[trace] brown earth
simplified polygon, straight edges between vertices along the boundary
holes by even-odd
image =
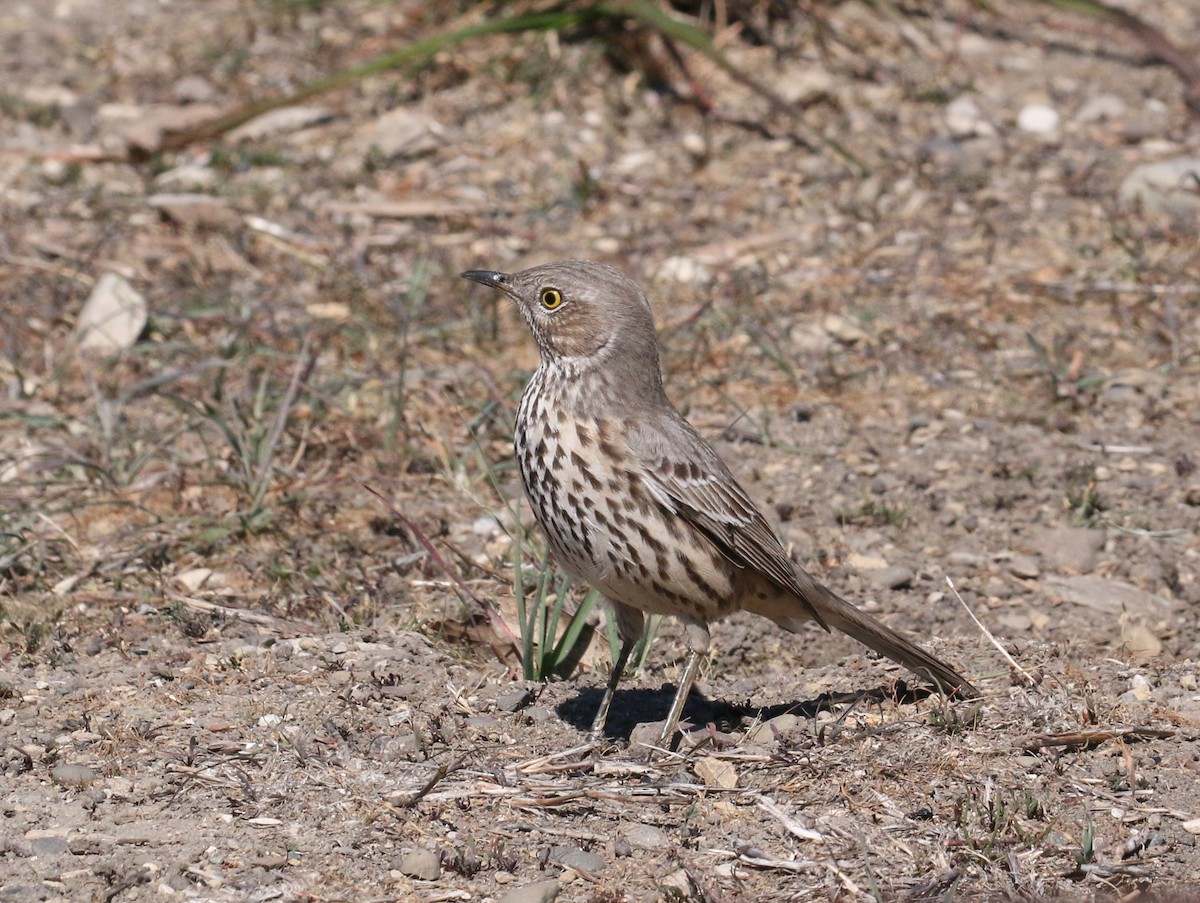
[[[717,40],[734,64],[804,109],[793,121],[698,53],[684,49],[690,79],[643,33],[571,31],[482,38],[443,52],[418,74],[382,73],[310,100],[311,115],[164,152],[165,127],[285,91],[440,29],[503,13],[465,7],[459,20],[430,3],[18,1],[0,7],[0,217],[3,406],[0,410],[0,736],[4,752],[0,900],[487,900],[554,879],[559,901],[1139,898],[1200,883],[1200,538],[1200,251],[1195,224],[1119,202],[1118,186],[1137,165],[1200,150],[1179,80],[1121,30],[1037,7],[819,5],[786,16],[770,4],[718,4]],[[685,714],[697,728],[676,753],[647,756],[635,726],[664,716],[683,651],[675,625],[664,624],[642,670],[623,684],[604,745],[583,747],[611,653],[598,639],[578,672],[545,684],[515,680],[469,591],[514,620],[511,420],[536,352],[513,312],[456,273],[582,255],[618,264],[644,283],[657,312],[670,395],[723,453],[805,564],[838,590],[962,666],[986,691],[979,706],[914,693],[900,670],[816,629],[794,637],[745,615],[715,627],[712,657]],[[73,337],[83,303],[103,273],[118,273],[147,299],[150,320],[137,344],[115,357],[80,353]],[[1191,3],[1138,4],[1185,47],[1200,46],[1200,18]],[[1055,110],[1058,127],[1038,134],[1017,125],[1029,104]],[[532,535],[523,560],[531,578],[542,558]]]

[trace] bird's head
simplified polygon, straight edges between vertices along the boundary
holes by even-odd
[[[657,380],[659,373],[657,341],[649,303],[637,285],[623,273],[609,266],[587,260],[565,260],[511,273],[488,270],[468,270],[461,276],[504,292],[515,302],[533,334],[544,362],[582,370],[597,367],[630,371],[629,376],[641,375],[649,367]]]

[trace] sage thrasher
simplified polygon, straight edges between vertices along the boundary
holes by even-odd
[[[643,632],[644,613],[672,615],[683,621],[688,657],[661,736],[664,743],[673,735],[701,659],[710,644],[709,623],[742,609],[764,616],[793,633],[811,619],[826,629],[836,628],[904,666],[945,693],[976,697],[977,689],[954,668],[833,593],[790,559],[776,535],[717,453],[676,410],[664,393],[655,328],[648,300],[633,281],[614,268],[590,261],[568,260],[511,273],[470,269],[462,277],[505,292],[516,304],[539,346],[541,362],[523,394],[515,425],[516,456],[526,495],[553,552],[567,572],[598,590],[615,610],[622,646],[591,729],[594,738],[602,733],[612,699],[631,651]]]

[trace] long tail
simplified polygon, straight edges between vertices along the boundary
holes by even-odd
[[[956,695],[962,698],[974,698],[980,695],[978,689],[965,677],[947,663],[841,598],[807,574],[800,572],[809,579],[800,581],[805,590],[806,613],[796,617],[797,599],[775,599],[766,605],[752,609],[772,619],[786,629],[793,630],[812,617],[807,614],[808,606],[815,609],[824,625],[847,634],[876,652],[900,664],[933,685],[945,695]],[[780,610],[780,602],[792,609],[786,613]]]

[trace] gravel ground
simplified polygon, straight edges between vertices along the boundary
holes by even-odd
[[[0,299],[0,732],[4,778],[0,900],[502,900],[506,901],[1144,899],[1200,885],[1200,451],[1200,200],[1200,135],[1177,77],[1119,29],[1031,4],[991,13],[960,2],[884,10],[842,3],[784,15],[772,4],[718,4],[717,43],[737,68],[803,111],[793,119],[701,54],[683,47],[686,72],[647,30],[616,27],[478,38],[441,52],[419,72],[379,72],[206,140],[172,148],[177,131],[442,30],[485,20],[487,9],[414,3],[20,1],[0,7]],[[604,743],[585,743],[611,658],[602,625],[574,672],[545,683],[520,680],[504,631],[482,617],[481,600],[515,624],[512,538],[520,509],[510,446],[512,414],[537,352],[512,309],[456,278],[468,267],[516,268],[562,257],[594,257],[622,267],[646,286],[658,318],[669,394],[725,456],[802,562],[840,592],[956,663],[986,690],[980,704],[948,703],[915,690],[898,668],[818,629],[792,636],[745,614],[714,627],[713,653],[684,714],[693,730],[675,752],[651,754],[641,742],[665,714],[684,653],[680,630],[665,622],[640,672],[623,683]],[[112,292],[135,314],[123,351],[87,349],[85,301]],[[1128,4],[1188,48],[1200,39],[1192,3]],[[522,561],[532,575],[542,558],[532,533]]]

